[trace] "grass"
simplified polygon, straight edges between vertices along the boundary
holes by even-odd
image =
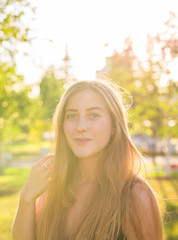
[[[7,168],[4,176],[0,176],[0,207],[1,211],[0,218],[0,240],[11,240],[11,228],[12,224],[15,214],[18,202],[19,193],[29,173],[30,169],[18,168]],[[167,179],[163,178],[156,178],[150,175],[152,177],[148,180],[150,184],[158,194],[160,197],[160,202],[162,206],[166,209],[164,220],[164,227],[166,235],[166,240],[177,240],[178,236],[178,200],[175,199],[178,198],[178,182],[176,178]]]
[[[34,157],[40,155],[42,150],[44,149],[48,151],[47,152],[52,150],[52,146],[53,146],[52,142],[48,141],[41,141],[33,142],[23,141],[19,141],[19,142],[8,144],[4,147],[4,151],[6,152],[10,152],[12,154],[13,158],[12,160],[14,161],[18,160],[19,161],[26,161],[26,159]]]
[[[23,185],[28,174],[30,170],[30,169],[12,168],[8,168],[5,170],[5,174],[4,176],[0,176],[0,197],[5,196],[11,195],[12,194],[18,192]]]
[[[19,192],[9,195],[3,196],[0,197],[0,207],[1,211],[0,218],[1,227],[0,228],[0,240],[11,240],[11,228],[12,224],[15,214],[18,203]]]
[[[148,177],[159,177],[163,178],[166,177],[166,173],[165,171],[166,167],[165,163],[156,163],[156,165],[155,165],[152,163],[147,163],[146,166],[147,167]],[[170,172],[169,176],[171,177],[175,177],[178,178],[178,172],[177,168],[170,168]]]

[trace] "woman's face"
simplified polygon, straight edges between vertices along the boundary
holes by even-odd
[[[108,144],[113,131],[112,122],[107,105],[102,97],[95,91],[91,89],[87,89],[78,92],[71,96],[68,103],[66,107],[63,128],[65,136],[69,146],[75,155],[80,159],[99,158],[103,150]]]

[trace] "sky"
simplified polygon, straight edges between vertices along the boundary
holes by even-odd
[[[144,51],[145,43],[145,38],[148,33],[154,35],[158,32],[164,31],[164,22],[169,19],[169,11],[178,12],[178,0],[98,0],[31,0],[31,2],[36,8],[36,13],[33,17],[29,15],[24,16],[23,22],[29,26],[32,30],[30,35],[33,39],[31,46],[19,46],[19,53],[16,58],[18,73],[23,74],[27,84],[34,84],[40,81],[41,77],[49,66],[54,65],[56,68],[60,68],[65,52],[65,47],[67,44],[72,67],[72,72],[78,80],[87,79],[96,79],[96,70],[100,70],[104,67],[106,57],[112,54],[114,49],[121,49],[125,38],[129,35],[135,42],[135,49],[141,58]],[[24,52],[28,52],[28,56],[24,56]]]

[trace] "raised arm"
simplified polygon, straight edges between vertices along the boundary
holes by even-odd
[[[149,186],[144,183],[136,183],[133,188],[132,190],[132,194],[130,208],[130,214],[131,214],[129,226],[127,236],[127,240],[162,240],[164,239],[163,234],[163,229],[161,215],[158,202],[154,194],[150,188],[149,187]]]
[[[20,195],[18,207],[14,222],[12,228],[12,232],[13,240],[35,240],[36,214],[36,200],[43,192],[47,190],[48,184],[49,183],[50,167],[46,166],[51,166],[51,162],[53,157],[53,155],[49,155],[44,157],[33,166],[28,177],[26,182],[22,190]],[[42,164],[46,163],[46,165],[45,166]]]

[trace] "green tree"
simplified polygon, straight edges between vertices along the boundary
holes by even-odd
[[[17,52],[19,42],[20,43],[28,42],[29,40],[28,34],[29,28],[23,25],[23,15],[27,13],[27,11],[33,11],[29,4],[28,0],[16,0],[18,1],[10,0],[0,1],[0,172],[3,168],[2,157],[3,145],[13,138],[22,128],[25,129],[27,125],[26,121],[27,119],[27,105],[30,105],[30,100],[28,97],[29,87],[25,87],[23,84],[23,77],[16,73],[15,55]]]
[[[172,138],[176,137],[178,131],[177,118],[176,110],[178,106],[178,83],[171,74],[170,69],[170,65],[175,61],[178,56],[178,36],[177,31],[178,25],[171,24],[172,20],[175,24],[176,22],[177,16],[170,12],[170,20],[166,24],[167,28],[166,28],[165,32],[157,34],[158,35],[152,37],[148,35],[147,42],[147,59],[144,63],[139,63],[139,76],[136,81],[137,85],[136,91],[137,93],[135,97],[135,104],[137,107],[135,108],[137,116],[140,121],[137,127],[137,131],[142,130],[142,125],[150,135],[154,138],[153,139],[157,137],[162,138]]]
[[[40,86],[40,90],[41,110],[41,115],[40,117],[43,122],[45,122],[46,126],[46,130],[51,130],[52,128],[51,120],[54,113],[57,105],[64,91],[63,80],[62,80],[57,77],[56,76],[54,67],[51,66],[47,71],[41,81]]]
[[[156,144],[158,139],[169,138],[175,137],[178,131],[177,126],[176,110],[178,106],[178,88],[177,83],[172,77],[169,69],[170,63],[174,62],[174,61],[178,55],[178,46],[177,27],[174,14],[171,14],[172,19],[166,23],[167,28],[164,32],[152,37],[148,35],[147,42],[147,59],[143,62],[138,59],[135,55],[132,46],[132,42],[128,37],[125,42],[125,47],[121,53],[115,52],[111,57],[107,59],[107,64],[106,68],[111,79],[122,87],[129,91],[133,99],[132,109],[130,111],[132,118],[130,124],[132,134],[138,134],[145,133],[152,138],[152,143],[153,155],[154,157],[154,148],[156,151]],[[164,79],[168,80],[163,84]]]
[[[107,58],[107,62],[109,73],[110,78],[115,82],[117,83],[122,87],[132,92],[132,91],[134,87],[134,83],[133,78],[134,74],[133,65],[136,59],[136,57],[133,51],[132,43],[133,45],[133,42],[132,41],[129,37],[125,39],[125,46],[122,52],[120,52],[114,51],[113,55],[112,56]]]
[[[30,11],[34,11],[34,10],[30,5],[29,1],[27,0],[3,0],[1,1],[0,2],[0,34],[0,51],[1,53],[0,62],[5,62],[7,63],[14,62],[14,56],[17,52],[17,45],[22,42],[26,42],[29,41],[28,35],[29,31],[29,28],[22,23],[24,15],[28,13]]]

